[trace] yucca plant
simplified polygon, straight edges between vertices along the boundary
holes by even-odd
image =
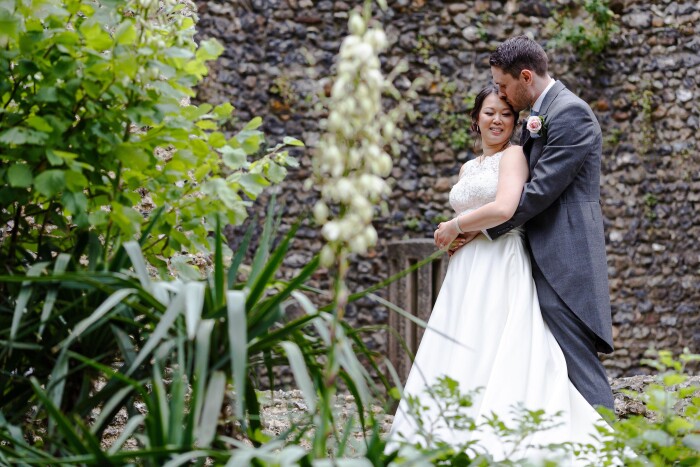
[[[134,462],[156,466],[177,459],[208,458],[222,461],[238,448],[233,439],[247,439],[257,446],[269,440],[261,433],[259,373],[274,375],[275,366],[290,366],[298,387],[302,390],[309,410],[304,422],[283,435],[283,439],[297,440],[304,436],[316,436],[310,426],[317,422],[320,392],[331,324],[335,320],[328,312],[333,303],[317,309],[308,295],[314,290],[304,284],[318,267],[318,257],[314,257],[290,282],[277,279],[278,272],[299,224],[294,224],[272,249],[277,223],[272,202],[249,269],[241,267],[253,236],[253,226],[248,228],[227,269],[224,264],[221,228],[216,226],[213,269],[207,278],[197,281],[159,281],[150,277],[138,242],[127,242],[113,261],[132,268],[99,272],[82,269],[61,255],[53,265],[37,264],[25,277],[1,276],[0,282],[18,292],[13,298],[5,298],[0,348],[3,360],[0,438],[6,442],[0,448],[7,461],[33,463],[96,463],[104,465]],[[376,387],[356,355],[376,366],[375,356],[362,342],[360,332],[341,320],[333,346],[339,366],[338,377],[356,398],[361,429],[373,424],[364,418]],[[128,417],[121,436],[110,446],[102,445],[103,434],[121,410]],[[138,450],[126,452],[121,449],[129,437],[137,441]],[[367,450],[382,451],[375,446],[379,438],[376,432],[367,439]],[[305,314],[291,319],[286,311],[295,303]],[[341,455],[347,438],[334,440]],[[227,403],[232,400],[232,416],[224,416]],[[349,296],[354,301],[376,288]],[[380,383],[384,391],[391,385],[385,377]]]

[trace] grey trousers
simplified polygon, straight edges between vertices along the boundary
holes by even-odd
[[[567,365],[569,379],[588,402],[594,407],[603,406],[614,412],[614,405],[612,392],[604,367],[599,359],[596,349],[596,342],[598,338],[574,313],[562,300],[543,275],[533,258],[532,263],[533,276],[537,290],[541,310],[544,320],[562,349]]]

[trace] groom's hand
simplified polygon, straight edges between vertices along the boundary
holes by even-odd
[[[472,232],[466,232],[460,235],[453,241],[448,250],[448,255],[452,256],[457,250],[465,245],[482,233],[479,231],[474,231]]]

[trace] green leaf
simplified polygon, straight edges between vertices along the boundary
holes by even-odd
[[[270,162],[267,171],[267,175],[270,181],[275,184],[281,182],[285,177],[287,173],[287,169],[271,161]]]
[[[94,324],[100,320],[110,311],[121,304],[129,296],[137,293],[137,289],[125,288],[123,289],[118,289],[103,302],[86,318],[77,323],[72,330],[68,330],[69,334],[58,346],[60,348],[68,348],[73,341],[83,336],[86,331]]]
[[[82,190],[88,187],[88,181],[86,177],[80,172],[72,170],[69,170],[64,173],[65,177],[65,182],[68,189],[73,191],[77,191]]]
[[[243,129],[242,131],[256,130],[257,129],[261,126],[263,122],[261,117],[254,117],[253,119],[249,121]]]
[[[46,151],[46,155],[47,159],[51,166],[60,166],[64,164],[64,160],[56,154],[53,150],[49,149]]]
[[[119,26],[115,32],[114,36],[116,44],[126,45],[130,45],[134,43],[138,37],[136,29],[132,21],[123,21]]]
[[[219,149],[219,150],[222,155],[222,160],[227,166],[233,170],[236,170],[244,167],[248,164],[247,159],[247,154],[243,149],[239,148],[233,148],[227,145]]]
[[[213,114],[218,118],[230,118],[234,110],[233,104],[227,102],[216,106],[213,110]]]
[[[88,216],[89,223],[94,226],[99,226],[106,225],[109,219],[109,213],[105,211],[100,210],[91,212]]]
[[[189,259],[187,256],[179,255],[171,258],[171,264],[176,272],[176,276],[181,279],[185,280],[194,281],[201,280],[202,276],[198,268],[189,263]]]
[[[0,142],[8,145],[43,144],[48,139],[48,135],[43,132],[37,131],[22,127],[14,127],[0,133]]]
[[[684,437],[682,441],[683,445],[687,447],[696,451],[700,452],[700,434],[689,434]]]
[[[218,126],[215,121],[203,119],[196,122],[196,126],[199,128],[206,130],[214,130],[218,129]]]
[[[283,140],[283,143],[287,145],[294,146],[298,146],[302,147],[305,146],[303,142],[295,138],[287,136],[285,136]]]
[[[50,315],[57,298],[58,288],[53,288],[48,291],[42,310],[40,321],[41,323],[37,335],[42,336],[45,325]],[[68,254],[63,253],[58,255],[54,266],[53,275],[59,275],[63,273],[68,265],[71,258]]]
[[[86,454],[90,451],[95,449],[95,444],[99,450],[99,442],[94,437],[87,434],[87,438],[83,439],[78,433],[74,427],[77,420],[72,420],[62,413],[61,411],[45,393],[37,379],[31,376],[31,384],[35,394],[41,403],[51,415],[51,419],[55,421],[60,428],[60,432],[67,442],[69,446],[79,454]]]
[[[213,60],[218,58],[224,50],[223,46],[214,38],[202,41],[199,46],[196,53],[197,59],[205,61],[208,60]]]
[[[87,210],[88,202],[87,198],[83,192],[77,191],[75,192],[67,191],[62,194],[62,201],[65,207],[69,212],[71,214],[76,214],[84,212]]]
[[[255,220],[249,224],[241,241],[238,245],[236,253],[231,262],[227,276],[227,285],[229,289],[233,287],[236,281],[238,270],[244,258],[253,234],[253,230],[255,225]]]
[[[10,186],[15,187],[21,187],[25,188],[32,185],[33,178],[32,173],[29,167],[26,164],[18,163],[13,165],[9,168],[7,176]]]
[[[647,441],[658,447],[661,446],[673,446],[673,437],[667,433],[661,430],[647,430],[642,433],[642,438]]]
[[[112,443],[107,452],[112,455],[116,454],[122,447],[127,440],[132,437],[137,428],[139,428],[143,423],[145,419],[144,415],[139,414],[135,415],[132,415],[122,429],[117,440]]]
[[[37,92],[35,96],[35,100],[39,102],[54,103],[58,101],[58,95],[56,87],[41,87]]]
[[[695,426],[690,422],[680,417],[673,417],[673,419],[668,423],[667,428],[668,431],[673,434],[677,434],[680,432],[685,432],[691,430]]]
[[[33,288],[30,282],[27,281],[22,283],[22,287],[18,297],[16,300],[10,331],[10,340],[14,341],[16,337],[22,317],[23,317],[26,311],[27,305],[32,294]],[[48,264],[47,262],[41,262],[31,265],[26,274],[27,277],[35,277],[40,275]]]
[[[148,272],[146,263],[141,250],[141,245],[135,241],[128,241],[122,245],[130,260],[135,273],[142,287],[148,291],[152,291],[152,282]]]
[[[245,292],[236,290],[226,292],[228,323],[228,331],[230,358],[234,387],[237,396],[235,400],[235,415],[240,420],[243,416],[244,398],[246,382],[247,363],[248,359],[247,349],[248,343],[247,334],[246,311],[245,307],[246,301]]]
[[[170,47],[164,51],[164,55],[171,58],[190,59],[194,55],[192,51],[188,49],[184,48],[174,47]]]
[[[124,167],[128,167],[130,170],[139,171],[148,169],[150,166],[151,155],[139,147],[133,145],[121,144],[115,150],[115,156],[122,162]]]
[[[242,176],[239,181],[240,185],[248,196],[254,199],[262,193],[263,189],[271,184],[260,174],[253,174],[249,173]]]
[[[247,154],[254,154],[260,150],[260,147],[264,140],[264,136],[261,132],[257,131],[245,131],[236,135],[235,138],[238,142],[241,147],[245,150]]]
[[[694,394],[700,390],[697,386],[689,386],[691,387],[679,388],[678,390],[678,394],[680,398],[684,398],[692,396]]]
[[[209,136],[208,141],[211,146],[215,148],[219,148],[223,147],[226,143],[226,139],[224,134],[218,131],[216,132],[212,132]]]
[[[66,186],[65,171],[61,170],[54,169],[50,170],[46,170],[37,176],[34,181],[34,186],[37,191],[46,197],[49,198],[63,190]]]
[[[182,31],[185,31],[189,29],[194,27],[194,21],[192,18],[188,17],[184,17],[181,22],[180,24],[180,28],[178,28]]]
[[[184,284],[185,304],[184,310],[186,325],[188,339],[192,340],[195,338],[201,318],[202,312],[204,306],[205,286],[202,282],[191,281]]]
[[[112,46],[112,39],[99,23],[95,22],[86,22],[83,23],[79,29],[86,41],[87,46],[99,52],[106,50]]]
[[[184,294],[178,293],[168,305],[167,309],[161,317],[156,327],[153,331],[135,359],[126,371],[126,376],[130,376],[147,358],[150,359],[153,352],[161,341],[165,338],[178,317],[182,312],[184,308]]]
[[[226,387],[226,377],[223,371],[217,371],[213,373],[207,388],[202,414],[196,434],[197,442],[197,446],[203,447],[207,447],[211,444],[215,437],[217,429]]]
[[[311,413],[315,412],[316,406],[317,395],[299,346],[292,342],[282,342],[281,345],[287,355],[293,375],[302,393],[308,408]]]
[[[50,133],[53,132],[53,127],[44,119],[38,116],[31,116],[25,121],[28,125],[36,130],[46,133]]]
[[[209,319],[201,321],[196,333],[195,348],[194,380],[192,386],[192,396],[191,403],[193,408],[194,418],[194,422],[198,423],[201,418],[201,414],[204,404],[204,397],[205,387],[208,377],[211,334],[215,324],[214,320]]]
[[[674,386],[678,384],[682,383],[688,379],[685,375],[672,373],[671,374],[667,374],[663,376],[663,382],[665,386]]]
[[[13,40],[17,38],[17,33],[19,29],[21,16],[15,15],[11,12],[4,8],[0,8],[0,39],[8,38]],[[0,43],[4,42],[4,40],[0,40]]]

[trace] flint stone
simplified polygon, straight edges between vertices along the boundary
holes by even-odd
[[[460,28],[465,28],[471,25],[472,21],[471,20],[466,14],[462,13],[461,13],[457,15],[452,19],[455,24]]]
[[[467,27],[463,28],[461,33],[463,38],[470,42],[478,42],[480,39],[479,31],[477,27],[473,26],[469,26]]]
[[[630,27],[634,29],[643,29],[651,27],[651,20],[652,18],[651,13],[645,12],[637,12],[622,17],[622,20],[625,25]]]

